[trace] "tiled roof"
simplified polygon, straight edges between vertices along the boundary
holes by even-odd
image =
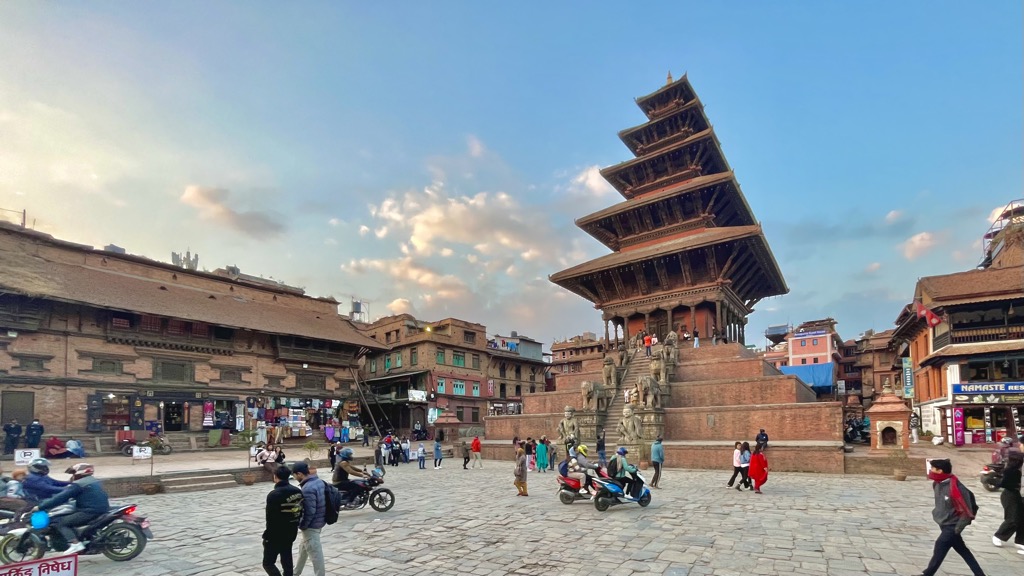
[[[917,296],[926,295],[936,302],[951,301],[986,300],[996,299],[1000,296],[1011,296],[1024,294],[1024,265],[1006,268],[991,268],[979,270],[971,270],[947,275],[924,277],[918,281]]]
[[[1024,349],[1024,340],[1020,339],[990,342],[962,344],[952,344],[945,346],[922,359],[921,364],[925,364],[934,359],[945,357],[956,357],[998,353],[1003,352],[1017,352]]]
[[[587,215],[576,220],[576,225],[581,226],[598,221],[609,216],[635,209],[641,206],[655,203],[668,198],[698,190],[708,186],[732,182],[736,186],[735,190],[740,190],[734,181],[734,174],[732,170],[700,177],[669,187],[664,190],[638,198],[623,201],[594,213]],[[752,220],[752,214],[744,199],[743,203],[747,211],[747,216]]]
[[[257,301],[228,293],[227,287],[221,292],[180,285],[171,279],[161,280],[131,275],[122,272],[48,260],[0,245],[0,291],[44,299],[83,304],[103,309],[110,309],[201,322],[228,327],[248,329],[271,334],[290,335],[342,343],[378,350],[387,348],[361,334],[350,321],[331,310],[331,304],[322,305],[325,311],[306,310],[285,305]],[[190,274],[183,269],[176,274]]]
[[[622,265],[705,246],[717,244],[731,240],[761,236],[761,230],[759,225],[707,229],[698,233],[632,250],[609,254],[557,273],[549,278],[554,282],[588,273],[615,268]]]

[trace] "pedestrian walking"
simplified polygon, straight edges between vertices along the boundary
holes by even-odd
[[[749,478],[749,468],[751,457],[750,447],[748,442],[743,442],[740,448],[740,463],[741,481],[736,486],[736,490],[739,491],[744,487],[752,489],[751,482]]]
[[[918,443],[919,439],[920,418],[915,411],[911,416],[909,421],[911,436],[912,443]]]
[[[465,440],[462,440],[460,446],[463,459],[464,460],[463,465],[464,470],[468,470],[468,465],[470,461],[470,450],[469,446]]]
[[[439,439],[435,439],[433,450],[434,460],[434,469],[440,469],[443,456],[441,442]]]
[[[477,463],[479,463],[482,470],[482,457],[481,453],[482,449],[481,442],[479,436],[475,436],[471,444],[471,450],[473,457],[473,462],[471,468],[476,468]]]
[[[695,329],[693,333],[693,337],[694,343],[693,348],[699,348],[699,330]]]
[[[1013,535],[1018,554],[1024,555],[1024,502],[1022,502],[1021,491],[1022,463],[1024,463],[1024,455],[1019,452],[1011,452],[1007,457],[1002,480],[1000,485],[1001,491],[1000,499],[1004,512],[1004,520],[993,536],[992,541],[995,546],[1000,547]]]
[[[547,442],[548,450],[549,470],[554,471],[557,461],[558,455],[557,444],[550,441]]]
[[[738,476],[742,479],[741,468],[741,458],[742,450],[741,452],[742,443],[738,441],[734,443],[734,451],[732,457],[733,473],[728,482],[726,486],[732,488],[735,481]]]
[[[528,496],[527,487],[527,459],[524,448],[517,448],[516,453],[516,462],[514,470],[514,475],[515,479],[514,484],[518,491],[518,496]]]
[[[542,436],[536,447],[536,469],[542,473],[546,472],[549,465],[548,458],[548,442],[546,436]]]
[[[264,552],[262,566],[269,576],[293,576],[293,563],[292,548],[298,532],[303,510],[303,495],[301,489],[290,484],[291,471],[287,467],[281,466],[275,470],[275,486],[266,498],[266,527],[262,536]],[[283,572],[279,570],[276,565],[279,556]]]
[[[652,354],[652,337],[649,335],[645,335],[644,338],[645,355],[649,358]]]
[[[375,449],[374,453],[375,461],[375,467],[384,467],[384,444],[378,444]]]
[[[749,464],[748,475],[753,482],[754,494],[762,494],[760,487],[767,482],[768,476],[769,466],[761,444],[756,445]]]
[[[534,469],[534,453],[535,443],[532,438],[533,437],[528,437],[524,445],[525,454],[527,459],[527,467],[530,471]]]
[[[16,419],[12,419],[9,423],[4,425],[3,430],[5,434],[4,454],[13,454],[20,440],[23,431],[21,426]]]
[[[302,534],[299,557],[295,569],[295,575],[301,574],[308,557],[311,561],[315,576],[325,576],[325,565],[321,539],[321,530],[326,524],[326,483],[320,480],[314,470],[310,470],[309,465],[305,462],[298,462],[293,465],[291,471],[300,484],[303,498],[303,512],[299,527]]]
[[[940,534],[935,543],[933,555],[927,567],[919,576],[934,576],[951,548],[962,557],[975,576],[984,576],[984,572],[962,538],[961,533],[974,518],[977,508],[974,496],[952,473],[952,463],[947,459],[929,461],[930,469],[928,476],[933,482],[933,487],[935,506],[932,513],[933,518],[940,528]]]
[[[605,432],[602,427],[598,432],[596,442],[596,446],[599,464],[603,467],[607,467],[606,449]]]
[[[423,443],[419,443],[417,451],[417,458],[419,466],[419,469],[425,469],[425,458],[426,452]]]
[[[410,441],[408,437],[402,436],[401,447],[404,460],[404,463],[409,463],[410,459]]]
[[[660,488],[659,484],[664,460],[663,438],[659,435],[653,443],[651,447],[651,462],[654,468],[654,474],[650,485],[655,488]]]
[[[34,419],[26,428],[25,433],[25,447],[33,449],[39,447],[39,443],[44,433],[45,429],[38,419]]]
[[[329,446],[328,455],[332,473],[336,466],[337,456],[339,449],[339,444],[333,443]]]

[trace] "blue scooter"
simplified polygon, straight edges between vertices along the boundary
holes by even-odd
[[[616,480],[607,478],[593,478],[599,489],[594,499],[595,508],[601,512],[606,511],[611,506],[636,502],[642,507],[648,506],[651,502],[652,496],[645,479],[638,470],[632,469],[630,473],[633,480],[631,487],[631,491],[636,497],[626,493],[623,488]]]

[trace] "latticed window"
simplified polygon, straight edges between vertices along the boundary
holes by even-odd
[[[184,335],[186,332],[186,322],[179,320],[172,319],[168,320],[167,331],[168,335]]]
[[[116,375],[122,374],[122,363],[118,360],[94,358],[92,371],[98,373]]]
[[[191,379],[192,369],[191,363],[178,361],[154,361],[154,379],[158,381],[169,382],[185,382]]]
[[[326,388],[326,377],[322,375],[310,374],[296,374],[296,387],[305,390],[321,390]]]
[[[160,332],[162,328],[162,322],[160,318],[153,316],[143,316],[140,325],[141,330],[149,332]]]
[[[114,312],[111,319],[112,327],[119,329],[132,329],[134,321],[134,315],[126,313]]]
[[[193,323],[191,327],[191,334],[196,337],[206,338],[209,337],[209,325],[202,323]]]

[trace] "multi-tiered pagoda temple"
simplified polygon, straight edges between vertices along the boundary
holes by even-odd
[[[622,327],[624,339],[642,330],[664,337],[669,330],[698,332],[709,337],[714,331],[731,342],[744,342],[746,318],[762,298],[788,293],[785,280],[724,155],[699,99],[685,76],[636,101],[649,121],[618,134],[636,158],[602,170],[602,175],[626,200],[577,220],[576,224],[614,252],[552,275],[549,280],[589,300],[603,312],[607,339],[609,322],[615,327],[615,341]]]

